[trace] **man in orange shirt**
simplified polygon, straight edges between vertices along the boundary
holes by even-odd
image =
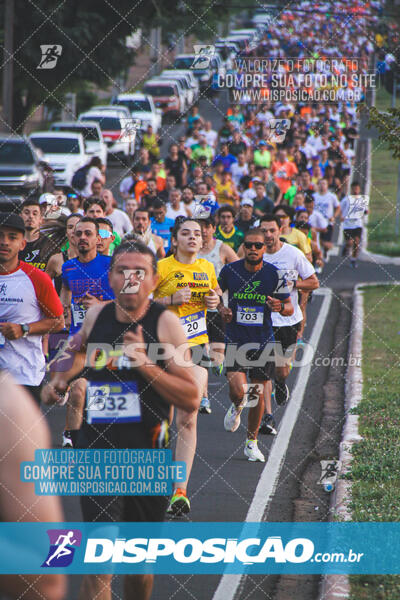
[[[297,166],[294,162],[290,162],[287,158],[286,151],[287,150],[281,149],[278,152],[277,158],[272,164],[272,169],[271,169],[275,182],[278,186],[283,195],[285,194],[291,185],[294,177],[298,172]]]
[[[166,183],[166,179],[160,175],[161,169],[161,165],[157,162],[152,165],[150,173],[150,177],[154,178],[156,180],[157,190],[159,192],[164,190],[165,188]]]

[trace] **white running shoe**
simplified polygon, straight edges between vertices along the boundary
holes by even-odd
[[[62,448],[73,448],[73,444],[70,433],[69,432],[64,430],[62,437]]]
[[[246,442],[245,446],[244,451],[245,456],[247,456],[249,461],[255,462],[256,461],[265,462],[265,458],[261,451],[260,451],[258,447],[257,440],[247,439]]]
[[[238,428],[240,424],[240,416],[244,405],[242,403],[238,406],[232,403],[231,407],[230,407],[225,416],[224,421],[224,429],[231,432],[235,432]]]

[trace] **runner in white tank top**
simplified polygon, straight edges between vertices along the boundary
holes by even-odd
[[[203,244],[198,256],[211,262],[214,266],[217,277],[224,265],[239,260],[233,249],[223,242],[214,238],[216,227],[213,217],[200,220],[202,230]],[[208,309],[207,316],[207,330],[210,343],[208,348],[214,374],[221,375],[223,370],[223,366],[225,347],[225,336],[223,324],[218,310],[212,311]],[[209,414],[211,410],[209,399],[206,397],[202,399],[199,411]]]

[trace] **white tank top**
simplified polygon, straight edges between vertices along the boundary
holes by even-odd
[[[221,270],[224,265],[223,261],[221,260],[220,251],[221,245],[224,243],[220,240],[216,240],[214,248],[206,254],[203,250],[199,250],[198,256],[205,259],[209,261],[213,264],[215,269],[216,275],[218,277]]]
[[[221,259],[220,253],[220,249],[223,242],[220,240],[216,240],[215,246],[210,252],[206,253],[202,251],[198,252],[198,256],[207,260],[213,264],[216,273],[217,279],[224,264]],[[217,309],[211,310],[213,309],[208,309],[209,312],[217,312]]]
[[[148,248],[152,250],[154,254],[158,253],[154,242],[153,237],[151,237],[149,243],[147,245]]]

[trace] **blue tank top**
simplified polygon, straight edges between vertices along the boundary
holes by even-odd
[[[86,311],[79,301],[87,292],[99,299],[104,301],[114,299],[114,294],[108,282],[108,273],[111,257],[101,255],[97,255],[95,259],[87,263],[81,262],[78,258],[74,258],[65,262],[62,267],[62,283],[72,292],[71,321],[70,335],[76,333],[81,327]]]
[[[171,233],[171,229],[174,225],[175,221],[173,219],[167,218],[161,223],[160,223],[153,218],[151,220],[151,232],[157,235],[163,239],[164,250],[168,250],[170,246]]]

